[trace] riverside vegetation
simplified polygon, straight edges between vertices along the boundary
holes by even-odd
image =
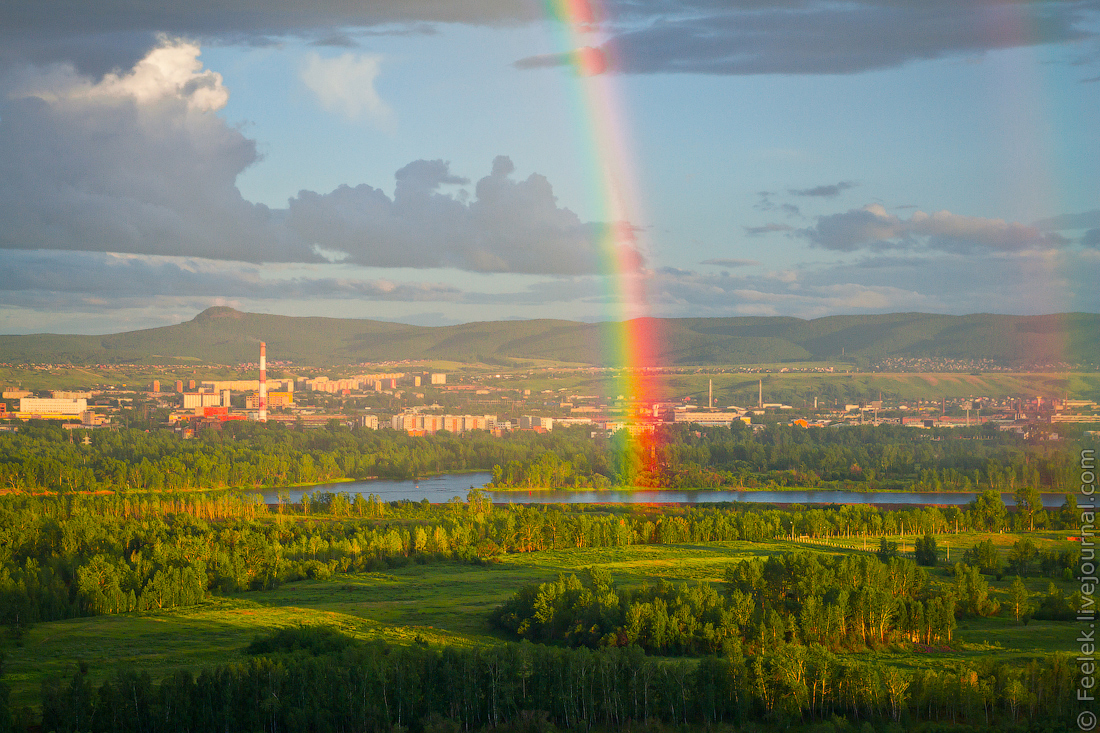
[[[695,507],[587,506],[495,507],[481,491],[440,506],[326,492],[269,507],[245,491],[140,491],[130,487],[107,495],[10,493],[0,498],[0,606],[8,676],[0,679],[0,731],[35,726],[54,731],[345,730],[550,730],[556,727],[750,726],[765,730],[805,726],[819,730],[1063,728],[1074,725],[1077,670],[1069,657],[1080,599],[1072,587],[1082,556],[1072,541],[1078,518],[1072,503],[1051,512],[1026,503],[1011,513],[991,488],[965,508],[883,511],[867,506],[819,508],[724,505]],[[96,459],[143,449],[150,465],[170,457],[185,466],[203,456],[196,444],[251,461],[250,441],[269,440],[289,457],[323,462],[323,440],[358,441],[371,436],[336,429],[311,433],[257,430],[234,443],[225,434],[178,445],[123,433],[83,454]],[[1010,449],[993,445],[980,464],[963,475],[970,481],[1017,474]],[[1029,465],[1056,475],[1057,451],[1017,445]],[[41,458],[87,449],[45,439]],[[514,443],[537,456],[549,436]],[[5,465],[31,465],[9,452]],[[461,439],[437,436],[429,447]],[[732,442],[752,437],[726,430]]]
[[[0,489],[19,492],[92,492],[175,491],[267,487],[375,477],[404,478],[470,470],[493,471],[493,488],[604,488],[608,487],[721,488],[805,487],[864,490],[993,491],[1019,494],[1024,504],[1037,501],[1035,492],[1075,493],[1075,459],[1082,445],[1095,445],[1095,440],[1078,427],[1065,442],[1035,442],[991,428],[931,431],[888,425],[809,430],[774,424],[757,434],[739,422],[730,427],[667,426],[640,440],[631,440],[624,430],[608,438],[592,435],[585,425],[545,433],[517,432],[498,439],[483,431],[418,437],[388,430],[351,429],[335,424],[326,429],[303,430],[276,424],[229,422],[221,431],[207,430],[191,441],[169,432],[128,429],[94,432],[89,446],[74,443],[69,432],[51,424],[27,424],[17,433],[0,434]]]

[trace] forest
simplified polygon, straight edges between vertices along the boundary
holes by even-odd
[[[0,621],[16,629],[38,621],[188,605],[210,592],[229,593],[268,588],[294,580],[377,570],[412,561],[488,562],[502,553],[538,552],[552,549],[745,540],[755,543],[783,537],[877,537],[900,534],[921,537],[973,529],[995,532],[1028,524],[1023,511],[1008,512],[998,493],[987,491],[966,508],[922,508],[884,512],[870,506],[775,509],[765,505],[613,509],[576,505],[495,507],[484,493],[474,489],[466,499],[443,504],[393,502],[329,492],[303,496],[303,502],[267,507],[256,495],[237,492],[87,496],[77,495],[41,496],[9,495],[0,497]],[[1016,572],[1041,571],[1056,579],[1074,570],[1080,554],[1032,552]],[[1060,512],[1042,512],[1041,524],[1063,530],[1077,527],[1077,511],[1068,503]],[[985,571],[999,574],[1002,567],[985,565]]]
[[[584,425],[540,433],[517,431],[498,438],[483,431],[425,436],[336,425],[308,430],[271,423],[232,422],[188,440],[170,431],[117,430],[92,432],[89,446],[73,440],[71,432],[49,424],[26,424],[18,432],[0,434],[0,488],[17,492],[150,492],[273,487],[375,477],[412,478],[448,472],[493,471],[492,489],[629,487],[702,488],[836,488],[856,490],[983,491],[1015,493],[1022,488],[1062,494],[1075,491],[1074,459],[1081,441],[1029,442],[1020,436],[987,428],[933,431],[889,425],[810,429],[775,424],[757,432],[738,422],[733,427],[667,426],[637,440],[623,430],[609,437],[594,434]]]
[[[1033,661],[1021,667],[980,661],[951,669],[911,672],[870,660],[845,658],[821,646],[778,645],[756,655],[732,648],[726,655],[705,657],[695,666],[647,657],[640,648],[567,649],[522,643],[475,649],[406,647],[359,643],[326,629],[299,627],[256,639],[249,647],[250,661],[204,669],[197,677],[185,671],[154,683],[149,675],[121,670],[97,687],[89,683],[84,669],[43,688],[42,728],[60,733],[127,731],[151,733],[215,730],[250,731],[411,731],[428,733],[485,730],[508,732],[572,729],[624,730],[636,726],[647,730],[696,726],[709,730],[746,726],[756,730],[791,730],[794,725],[818,722],[826,726],[804,729],[835,731],[929,730],[1067,730],[1077,713],[1076,671],[1067,654]]]
[[[708,583],[646,586],[633,591],[617,589],[607,570],[589,568],[579,580],[574,574],[551,583],[526,586],[493,614],[494,624],[532,642],[563,642],[571,646],[640,646],[646,653],[662,655],[728,654],[738,647],[759,653],[785,643],[806,646],[825,643],[838,648],[856,650],[902,641],[929,645],[949,640],[955,623],[957,597],[930,588],[927,574],[914,561],[893,556],[887,564],[872,556],[849,555],[835,560],[808,553],[791,553],[762,560],[745,560],[727,568],[724,593]]]

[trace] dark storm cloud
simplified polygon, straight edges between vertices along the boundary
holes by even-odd
[[[1092,229],[1085,233],[1081,241],[1084,246],[1094,248],[1100,248],[1100,228]]]
[[[462,23],[484,25],[510,25],[532,21],[540,15],[536,5],[519,0],[388,0],[384,2],[364,2],[357,0],[314,0],[306,4],[290,0],[241,0],[231,3],[202,0],[171,2],[167,0],[101,0],[92,3],[45,0],[38,2],[6,1],[0,4],[0,61],[29,60],[33,62],[68,61],[88,73],[103,73],[115,67],[128,67],[156,43],[157,34],[181,35],[205,41],[233,43],[268,43],[274,38],[295,35],[321,41],[342,36],[353,41],[353,29],[385,30],[390,25],[398,33],[430,23]]]
[[[987,2],[869,0],[835,3],[824,0],[718,1],[611,0],[599,25],[607,37],[612,68],[629,73],[784,74],[840,74],[894,67],[913,61],[979,53],[992,49],[1080,40],[1095,35],[1082,21],[1100,8],[1099,0],[1051,0],[1039,3],[998,0]],[[317,41],[353,42],[357,33],[405,33],[436,24],[512,25],[528,23],[545,17],[538,4],[519,0],[389,0],[382,2],[315,0],[307,4],[285,0],[244,0],[230,4],[208,0],[190,2],[107,0],[97,2],[9,1],[0,4],[0,64],[29,60],[35,62],[70,61],[83,71],[101,73],[116,67],[128,67],[154,45],[157,33],[186,36],[205,42],[265,44],[290,35]],[[517,62],[518,67],[574,64],[572,54],[534,56]],[[1029,33],[1010,32],[1023,25]]]
[[[1075,41],[1095,35],[1083,25],[1089,13],[1100,8],[1098,0],[1027,3],[1006,0],[984,3],[962,3],[949,0],[922,2],[871,0],[837,3],[814,0],[782,2],[643,2],[622,2],[610,5],[610,54],[614,69],[625,73],[776,74],[847,74],[899,66],[914,61],[978,53],[994,49]],[[537,66],[567,62],[564,57],[545,56],[517,62],[517,66]],[[1016,28],[1024,22],[1032,31],[1025,34],[994,30]]]

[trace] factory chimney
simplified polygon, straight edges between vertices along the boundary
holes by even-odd
[[[714,404],[713,399],[713,379],[709,380],[708,393],[708,408],[713,408]]]
[[[763,408],[762,391],[762,379],[760,379],[758,384],[759,388],[758,407]]]
[[[266,410],[267,406],[266,363],[266,342],[260,342],[259,381],[259,406],[258,420],[261,422],[266,422],[267,416]]]

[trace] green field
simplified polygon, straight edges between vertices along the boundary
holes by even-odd
[[[487,614],[523,584],[545,581],[592,565],[607,568],[621,587],[659,580],[720,582],[727,564],[746,558],[796,550],[831,552],[860,552],[861,540],[852,539],[834,546],[782,541],[763,543],[736,542],[665,546],[649,545],[508,555],[488,567],[454,563],[412,564],[389,572],[335,576],[329,580],[289,583],[275,590],[212,598],[198,606],[167,611],[92,617],[36,625],[17,642],[5,638],[5,669],[15,705],[36,707],[42,681],[70,674],[77,660],[88,664],[97,683],[119,668],[147,671],[156,679],[180,669],[196,669],[243,658],[242,649],[257,635],[270,629],[301,624],[327,625],[361,639],[382,639],[392,643],[469,646],[501,643],[505,638],[488,628]],[[1002,660],[1071,650],[1077,629],[1074,623],[1033,621],[1025,628],[1004,615],[987,619],[961,619],[951,649],[922,654],[906,650],[867,652],[893,664],[909,667],[941,665],[952,660],[995,657]],[[953,558],[975,542],[991,538],[1004,550],[1016,539],[1013,535],[960,534],[940,538],[950,543]],[[1041,549],[1067,548],[1064,532],[1031,535]],[[1031,577],[1027,582],[1032,593],[1045,593],[1049,580]],[[992,583],[994,599],[1006,594],[1009,577]],[[943,569],[930,570],[933,583],[952,582]],[[912,546],[910,538],[895,538],[903,548]],[[1073,590],[1068,583],[1061,583],[1067,594]]]
[[[771,373],[708,373],[663,374],[653,377],[653,393],[672,398],[692,397],[696,404],[705,405],[708,397],[709,382],[713,381],[715,405],[754,406],[758,400],[759,380],[763,381],[764,402],[783,402],[797,408],[812,406],[814,398],[818,396],[820,408],[842,406],[847,402],[877,399],[916,401],[983,397],[997,399],[1035,396],[1100,400],[1100,373],[1033,373],[997,372],[974,375],[962,373],[913,373],[779,372],[777,367]],[[530,378],[511,380],[506,384],[538,392],[549,390],[567,395],[615,395],[618,383],[614,377],[583,372],[566,372],[557,374],[541,373]]]

